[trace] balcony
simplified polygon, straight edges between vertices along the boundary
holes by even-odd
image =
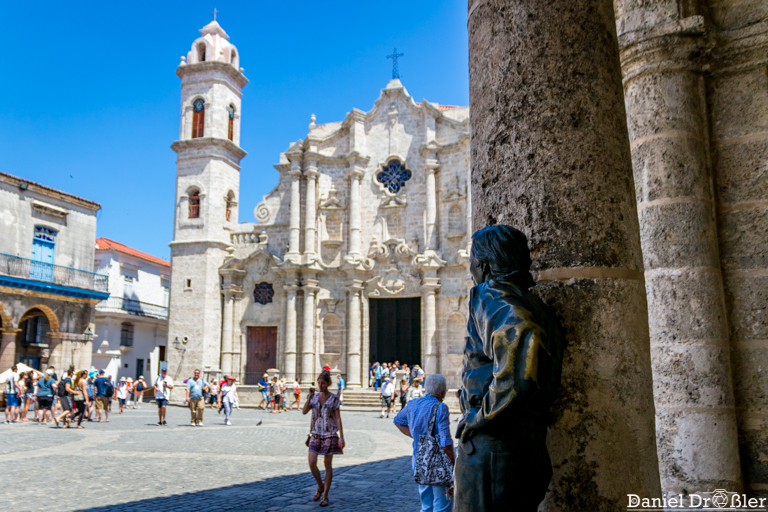
[[[108,276],[84,270],[36,261],[12,255],[0,253],[0,284],[63,295],[103,299],[108,291]],[[92,293],[84,293],[74,289],[87,290]]]
[[[97,305],[96,308],[99,311],[112,312],[125,312],[132,315],[141,316],[159,319],[168,319],[168,307],[157,305],[138,301],[138,300],[119,297],[110,297]]]

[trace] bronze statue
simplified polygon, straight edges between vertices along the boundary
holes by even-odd
[[[536,511],[546,492],[552,475],[551,462],[545,445],[549,412],[559,388],[565,339],[559,322],[554,312],[537,297],[528,291],[535,283],[530,273],[531,259],[525,235],[511,226],[497,225],[478,230],[472,237],[470,269],[475,284],[470,293],[470,314],[464,356],[460,402],[464,420],[458,425],[457,436],[460,440],[455,469],[455,512]]]

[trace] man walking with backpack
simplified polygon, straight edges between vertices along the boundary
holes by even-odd
[[[147,387],[147,384],[141,374],[135,382],[133,387],[134,393],[134,401],[133,408],[136,409],[140,408],[140,406],[143,400],[143,394]]]
[[[114,388],[109,379],[105,377],[105,372],[102,368],[94,382],[95,391],[96,413],[99,423],[103,422],[101,415],[103,410],[106,422],[109,422],[109,399],[114,395]]]
[[[167,425],[166,418],[166,414],[167,404],[170,397],[170,393],[174,386],[171,378],[167,374],[167,369],[163,368],[160,375],[155,380],[154,385],[155,397],[158,408],[158,426]]]

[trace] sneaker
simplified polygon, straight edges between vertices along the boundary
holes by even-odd
[[[162,420],[161,422],[160,420],[157,425],[160,426],[164,425],[163,424]]]
[[[193,427],[197,425],[195,422],[191,422],[191,426],[193,426]]]
[[[162,423],[163,425],[167,425],[167,421],[163,421]]]
[[[225,424],[229,426],[230,426],[232,425],[230,421],[226,421],[226,422]]]
[[[203,423],[201,422],[197,424],[198,427],[202,427],[203,425]]]

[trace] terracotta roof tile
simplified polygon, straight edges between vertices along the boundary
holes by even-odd
[[[96,239],[96,250],[112,250],[146,260],[170,268],[170,263],[164,260],[131,248],[115,241],[103,237]]]

